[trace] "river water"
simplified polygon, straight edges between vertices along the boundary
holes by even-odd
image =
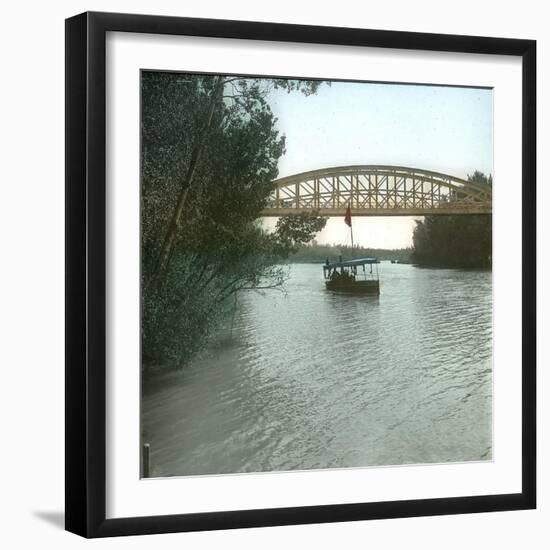
[[[232,338],[225,338],[183,370],[155,377],[143,384],[142,409],[142,439],[151,444],[151,476],[211,474],[490,460],[492,451],[492,320],[491,272],[422,268],[383,262],[380,266],[381,292],[379,297],[338,294],[325,291],[320,264],[292,264],[285,293],[270,291],[262,295],[251,292],[241,295]]]

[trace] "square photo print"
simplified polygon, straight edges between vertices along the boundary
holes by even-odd
[[[493,350],[492,279],[493,89],[487,88],[357,81],[329,81],[243,75],[198,74],[141,70],[141,477],[189,476],[492,461]]]

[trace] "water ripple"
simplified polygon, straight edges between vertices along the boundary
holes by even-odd
[[[492,361],[492,319],[491,276],[489,272],[417,269],[411,266],[382,264],[382,294],[378,297],[341,295],[324,291],[319,265],[293,265],[286,295],[275,293],[242,295],[232,342],[203,355],[182,373],[164,375],[145,385],[142,406],[142,430],[144,439],[151,443],[153,475],[182,475],[346,467],[491,459]]]

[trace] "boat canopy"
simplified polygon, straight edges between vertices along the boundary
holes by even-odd
[[[365,258],[355,259],[346,261],[326,263],[324,267],[328,269],[343,267],[349,267],[365,265],[374,264],[378,264],[378,259],[375,257],[367,257]]]

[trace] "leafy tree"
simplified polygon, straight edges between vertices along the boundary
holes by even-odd
[[[310,240],[327,222],[316,215],[290,217],[280,222],[273,233],[267,233],[257,220],[273,187],[279,159],[284,152],[285,138],[278,133],[275,119],[267,101],[270,90],[279,88],[313,94],[320,83],[150,72],[143,72],[142,77],[142,338],[143,360],[145,364],[181,364],[201,345],[235,302],[232,298],[240,291],[281,287],[287,273],[279,264],[299,245]]]
[[[159,276],[167,268],[172,252],[177,240],[181,221],[190,191],[200,184],[197,172],[201,159],[207,152],[210,140],[222,130],[233,131],[236,123],[240,125],[256,121],[266,129],[273,127],[274,119],[266,99],[272,89],[301,90],[306,96],[316,92],[320,81],[303,81],[280,79],[248,79],[240,77],[227,77],[220,75],[213,77],[191,77],[186,81],[179,77],[179,84],[189,84],[190,90],[202,96],[202,101],[195,103],[194,116],[191,137],[187,144],[186,150],[188,157],[185,168],[181,171],[176,185],[178,189],[176,202],[165,230],[154,275]],[[174,104],[168,108],[173,118],[169,125],[173,125],[174,121],[186,117],[176,97]],[[246,145],[251,146],[251,140],[243,142],[243,146],[239,152],[243,155],[239,160],[246,164],[250,157],[251,151],[246,151]],[[274,145],[282,148],[278,152],[273,150],[273,144],[267,151],[275,154],[275,161],[284,151],[284,138]],[[272,167],[266,166],[258,170],[255,175],[260,175],[263,170],[267,174]],[[194,90],[191,85],[199,83]],[[276,131],[272,137],[276,137]]]
[[[492,216],[484,214],[480,215],[449,215],[427,216],[421,221],[417,221],[413,236],[413,247],[412,260],[419,265],[472,268],[477,267],[490,267],[492,259]],[[481,172],[477,171],[467,177],[469,181],[488,186],[492,186],[492,175],[487,176]]]

